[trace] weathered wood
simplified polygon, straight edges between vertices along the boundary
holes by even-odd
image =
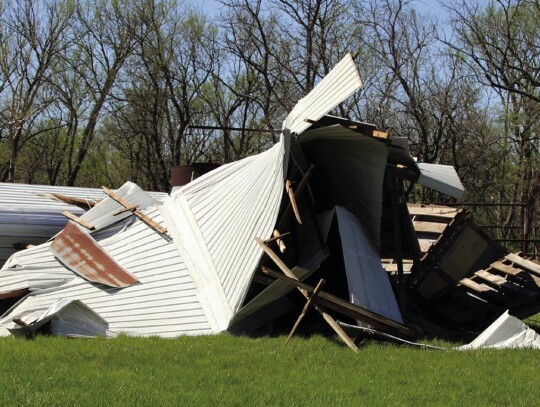
[[[461,210],[453,208],[435,207],[428,207],[408,206],[409,213],[412,215],[425,215],[451,219],[455,217]]]
[[[138,210],[133,210],[133,214],[139,218],[142,221],[157,231],[162,234],[167,234],[167,229],[163,227]],[[132,208],[134,205],[114,193],[114,192],[103,186],[102,185],[103,192],[120,204],[126,208]]]
[[[377,130],[373,130],[372,136],[376,138],[383,139],[388,139],[389,134],[386,132],[381,131]]]
[[[358,351],[358,348],[354,342],[339,325],[332,316],[329,315],[320,305],[314,304],[314,308],[320,313],[325,320],[331,327],[340,337],[346,344],[349,348],[356,352]]]
[[[432,233],[436,233],[438,234],[443,233],[446,228],[447,228],[447,224],[445,223],[432,222],[420,221],[413,221],[413,226],[416,232]]]
[[[530,299],[538,296],[538,294],[533,291],[529,289],[512,283],[505,279],[504,277],[492,274],[485,270],[480,270],[476,272],[475,271],[475,275],[484,280],[504,290],[511,291],[514,295],[517,294],[525,301],[530,301]],[[522,297],[530,298],[528,300]]]
[[[539,276],[540,276],[540,265],[537,264],[529,260],[523,258],[516,254],[512,253],[505,256],[506,259],[535,274]]]
[[[280,278],[284,278],[293,282],[294,282],[298,290],[309,300],[309,292],[314,293],[314,288],[310,291],[306,290],[299,286],[296,284],[303,284],[298,279],[296,276],[270,248],[260,239],[256,237],[257,243],[262,247],[265,252],[283,272],[285,276],[276,273]],[[356,351],[357,349],[353,342],[332,317],[325,312],[321,307],[313,306],[323,317],[346,344],[352,349]],[[264,270],[270,270],[263,266],[263,272],[268,273]],[[317,296],[313,299],[316,300]]]
[[[62,214],[69,219],[74,222],[84,227],[89,230],[95,230],[95,228],[92,224],[77,216],[68,211],[63,211]]]
[[[138,205],[131,205],[131,206],[123,208],[113,214],[113,216],[117,216],[123,213],[128,212],[132,212],[138,209]]]
[[[287,193],[296,219],[299,224],[302,224],[302,221],[299,212],[295,196],[295,192],[292,188],[292,182],[288,179],[285,184],[285,188]]]
[[[535,284],[540,289],[540,278],[534,275],[529,273],[523,269],[514,267],[510,265],[498,261],[491,264],[490,267],[498,271],[513,277],[527,280],[530,279],[531,284]]]
[[[22,297],[29,293],[29,289],[27,288],[22,288],[24,289],[20,289],[8,292],[0,293],[0,299],[4,299],[13,298]]]
[[[498,286],[500,286],[506,283],[507,281],[504,277],[492,274],[485,270],[479,270],[475,272],[475,275],[486,281]]]
[[[303,190],[306,186],[315,166],[311,165],[300,182],[295,192],[294,191],[295,198],[300,196]],[[277,223],[276,230],[284,230],[283,226],[289,217],[292,210],[293,210],[291,201],[290,200],[287,206],[281,215]]]
[[[268,244],[274,241],[282,239],[285,235],[286,236],[290,234],[290,232],[286,232],[282,234],[281,234],[276,230],[274,230],[273,235],[273,237],[268,239],[264,240],[264,243]]]
[[[405,326],[378,314],[363,308],[324,291],[320,291],[318,296],[315,300],[315,302],[325,307],[355,319],[361,320],[369,324],[376,324],[377,326],[390,327],[398,331],[413,336],[413,332]],[[266,274],[272,277],[285,280],[298,287],[306,296],[314,291],[314,287],[290,277],[278,273],[266,267],[262,267],[262,271]]]
[[[91,208],[97,204],[99,200],[94,201],[89,199],[74,197],[68,196],[61,194],[53,193],[48,194],[54,199],[64,202],[71,205],[77,206],[83,209],[87,209]]]
[[[325,284],[325,280],[321,279],[315,288],[314,292],[309,297],[304,306],[301,313],[297,319],[290,332],[287,338],[285,343],[287,344],[293,335],[303,319],[312,304],[314,299]]]
[[[480,283],[478,283],[468,278],[464,278],[459,281],[459,285],[460,284],[478,293],[496,292],[496,290],[484,284]]]
[[[490,267],[508,275],[517,276],[521,273],[525,272],[524,271],[523,269],[519,269],[511,266],[512,265],[505,264],[499,261],[498,261],[491,263]]]
[[[259,237],[255,237],[256,242],[260,245],[263,250],[270,258],[279,268],[286,276],[292,279],[297,280],[297,278],[288,267],[271,248],[266,245]]]

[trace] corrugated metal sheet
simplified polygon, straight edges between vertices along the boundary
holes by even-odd
[[[106,320],[109,324],[109,330],[115,333],[125,333],[144,336],[153,335],[168,337],[183,335],[208,334],[218,331],[213,329],[204,311],[195,285],[186,267],[173,242],[165,236],[160,235],[151,229],[142,221],[134,219],[132,222],[128,221],[119,229],[114,226],[116,233],[112,236],[108,229],[92,234],[106,252],[138,279],[140,283],[121,289],[113,288],[88,282],[70,272],[74,277],[71,281],[58,287],[36,291],[28,296],[0,320],[0,334],[9,334],[6,328],[13,327],[13,319],[29,314],[40,315],[61,298],[68,300],[80,300]],[[163,220],[158,210],[153,206],[143,211],[155,221],[164,225]],[[48,256],[35,257],[36,264],[55,261],[53,255],[49,251]]]
[[[69,222],[61,233],[58,234],[50,246],[50,249],[55,256],[72,271],[90,281],[113,287],[125,287],[133,284],[138,281],[136,277],[131,274],[116,262],[112,257],[107,254],[94,239],[77,225],[71,222]]]
[[[418,163],[421,173],[418,183],[458,199],[462,198],[464,194],[464,188],[459,177],[459,176],[453,166],[436,164]]]
[[[362,220],[372,241],[379,247],[380,233],[380,222],[382,214],[382,201],[384,176],[387,160],[387,149],[384,143],[374,138],[366,136],[338,125],[315,129],[311,129],[298,137],[305,155],[311,163],[315,164],[319,184],[324,185],[325,193],[334,198],[336,204],[351,205],[351,211]]]
[[[284,186],[284,180],[287,164],[289,138],[282,136],[280,142],[266,152],[221,167],[199,178],[172,195],[170,200],[165,202],[165,212],[169,212],[171,226],[169,231],[177,243],[201,294],[206,298],[205,302],[212,313],[219,330],[225,330],[235,312],[240,308],[254,272],[263,252],[254,241],[255,237],[270,238],[276,221]]]
[[[307,96],[301,99],[287,117],[283,124],[283,129],[288,129],[293,133],[300,134],[311,125],[304,120],[306,119],[317,120],[329,112],[362,87],[362,82],[352,56],[347,54],[315,87]]]
[[[404,323],[387,274],[382,267],[380,257],[377,251],[366,234],[362,225],[357,217],[343,208],[338,206],[336,210],[347,278],[351,302],[361,307],[398,322]]]

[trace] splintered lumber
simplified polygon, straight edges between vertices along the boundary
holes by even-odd
[[[75,215],[68,211],[63,211],[62,214],[69,219],[78,224],[88,229],[89,230],[95,230],[95,227],[91,224],[85,220]]]
[[[352,318],[361,320],[367,323],[386,328],[390,327],[402,333],[410,336],[414,336],[413,332],[405,326],[392,320],[351,303],[338,297],[324,291],[320,291],[317,297],[314,301],[318,304]],[[314,287],[283,275],[273,270],[266,267],[262,267],[262,271],[268,275],[275,278],[284,280],[294,285],[300,290],[307,295],[314,292]]]
[[[92,208],[94,206],[100,201],[96,201],[87,199],[68,196],[56,193],[52,193],[48,195],[54,199],[76,206],[86,209]]]
[[[130,210],[136,216],[142,221],[157,231],[162,234],[167,234],[167,229],[163,227],[138,210],[132,209],[134,205],[114,193],[114,192],[103,186],[102,187],[105,194],[106,194],[125,208]]]
[[[289,235],[290,233],[288,232],[281,234],[276,230],[274,230],[273,235],[273,237],[263,241],[266,243],[270,243],[274,241],[282,239],[285,236]]]
[[[508,260],[511,261],[516,264],[530,272],[531,272],[539,276],[540,276],[540,265],[533,262],[529,260],[523,258],[517,255],[512,253],[504,257]]]
[[[331,327],[340,337],[346,344],[349,348],[356,352],[359,350],[355,343],[337,322],[334,318],[324,311],[324,310],[320,305],[314,304],[314,308],[320,313],[325,320]]]
[[[290,203],[291,205],[297,221],[300,225],[302,222],[299,212],[295,196],[295,192],[292,188],[292,182],[289,180],[287,180],[285,185],[286,191],[289,197]]]
[[[295,198],[298,197],[306,186],[314,168],[313,163],[306,172],[303,177],[294,193]],[[278,221],[277,226],[277,230],[283,230],[283,225],[289,217],[292,210],[293,210],[291,200],[289,202]]]
[[[352,340],[329,314],[320,306],[314,304],[314,307],[330,326],[336,332],[349,348],[356,352],[358,349]],[[269,257],[278,265],[285,275],[286,276],[276,273],[277,275],[293,282],[302,284],[296,276],[266,244],[260,239],[256,237],[255,239]],[[297,285],[298,289],[306,299],[309,299],[309,291],[303,289]],[[266,267],[263,267],[263,272],[265,272]],[[313,293],[314,289],[310,291]]]
[[[287,344],[291,338],[294,334],[299,325],[309,309],[314,299],[318,294],[318,293],[325,283],[325,279],[321,279],[317,285],[314,291],[306,302],[306,303],[301,313],[297,319],[287,338],[285,343]]]

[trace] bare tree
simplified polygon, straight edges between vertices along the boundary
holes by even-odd
[[[91,104],[82,130],[80,134],[74,156],[70,158],[67,180],[67,185],[74,185],[82,165],[95,137],[96,128],[104,107],[110,97],[120,71],[128,57],[132,54],[135,45],[136,31],[139,25],[139,21],[130,1],[122,1],[110,2],[101,0],[92,3],[86,2],[77,3],[76,18],[73,34],[76,42],[73,51],[68,57],[71,64],[71,69],[83,78],[86,90],[91,97]]]
[[[42,90],[56,71],[58,60],[65,49],[64,33],[69,23],[73,11],[69,4],[59,7],[53,2],[40,2],[26,0],[19,3],[11,3],[2,10],[1,33],[2,41],[0,60],[3,82],[0,86],[0,114],[2,137],[8,145],[9,154],[0,171],[0,181],[15,182],[17,158],[20,150],[28,138],[32,136],[32,125],[38,116],[47,109],[51,102],[50,97]]]

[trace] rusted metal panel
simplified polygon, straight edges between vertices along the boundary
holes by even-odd
[[[75,273],[90,281],[113,287],[123,287],[130,286],[139,280],[126,270],[104,251],[98,243],[88,234],[84,230],[74,223],[70,222],[51,244],[50,248],[54,255]]]

